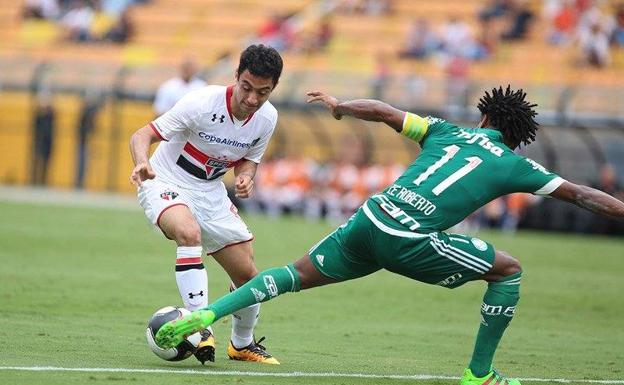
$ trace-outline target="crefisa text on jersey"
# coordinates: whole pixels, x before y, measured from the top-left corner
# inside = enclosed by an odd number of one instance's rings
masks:
[[[468,139],[465,143],[472,144],[476,144],[487,150],[498,157],[502,156],[504,150],[500,147],[496,146],[485,134],[481,133],[471,133],[461,128],[456,134],[459,138],[463,138]]]

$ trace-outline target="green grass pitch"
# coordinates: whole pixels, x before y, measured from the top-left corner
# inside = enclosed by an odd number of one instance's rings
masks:
[[[267,336],[266,347],[283,363],[279,367],[229,361],[225,355],[230,319],[217,322],[217,362],[203,367],[194,358],[178,363],[165,363],[148,350],[144,335],[147,320],[158,307],[181,304],[174,280],[174,245],[149,227],[140,211],[0,203],[0,384],[290,384],[456,384],[458,377],[468,362],[479,321],[479,308],[485,285],[479,281],[454,290],[424,285],[383,271],[364,279],[285,296],[263,305],[256,337]],[[519,308],[496,355],[495,364],[503,373],[522,378],[545,379],[607,380],[624,384],[624,239],[530,233],[515,234],[484,233],[479,236],[520,259],[524,269]],[[260,269],[286,264],[303,254],[313,244],[332,230],[332,225],[308,223],[296,217],[274,220],[263,217],[245,218],[255,235],[255,258]],[[435,379],[326,377],[263,377],[246,373],[357,373],[369,375],[433,375]],[[214,260],[206,258],[211,299],[228,292],[228,279]],[[71,368],[126,368],[127,372],[78,372],[10,370],[6,367],[49,367]],[[187,374],[169,372],[177,370],[194,370]]]

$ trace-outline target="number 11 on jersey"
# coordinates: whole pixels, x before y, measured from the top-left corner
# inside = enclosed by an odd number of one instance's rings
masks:
[[[433,194],[437,196],[441,194],[445,190],[460,179],[472,171],[484,161],[480,158],[475,156],[465,158],[468,163],[442,181],[432,189]],[[429,167],[412,182],[417,185],[421,184],[439,169],[451,160],[459,152],[460,147],[456,145],[451,145],[443,148],[446,153],[439,160]]]

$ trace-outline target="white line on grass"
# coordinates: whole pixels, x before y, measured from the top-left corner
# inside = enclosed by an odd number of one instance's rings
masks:
[[[30,371],[39,372],[76,372],[109,373],[137,373],[160,374],[190,374],[194,375],[223,376],[276,377],[330,377],[378,379],[421,380],[458,380],[460,377],[450,376],[428,375],[424,374],[414,375],[391,375],[375,374],[320,372],[255,372],[233,371],[196,370],[190,369],[143,369],[121,368],[70,368],[46,366],[18,367],[4,366],[0,366],[0,370]],[[624,384],[624,379],[620,380],[600,380],[576,379],[520,378],[521,381],[532,382],[569,383],[600,384]]]

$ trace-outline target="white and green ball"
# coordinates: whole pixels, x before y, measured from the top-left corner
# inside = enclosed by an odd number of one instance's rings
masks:
[[[155,312],[149,321],[146,331],[146,336],[149,347],[158,357],[168,361],[181,361],[191,356],[196,350],[201,340],[201,333],[196,333],[188,337],[181,343],[174,348],[164,349],[158,346],[155,341],[154,337],[160,328],[166,323],[173,320],[179,319],[191,313],[187,310],[179,307],[168,306],[160,309]]]

